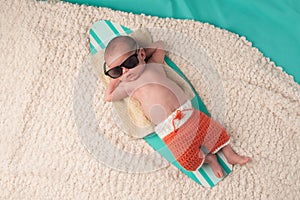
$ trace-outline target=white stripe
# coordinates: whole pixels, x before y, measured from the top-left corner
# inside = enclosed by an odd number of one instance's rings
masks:
[[[205,159],[203,159],[201,164],[199,166],[201,167],[198,167],[196,171],[193,171],[193,173],[201,183],[203,186],[207,187],[211,187],[209,183],[207,181],[202,175],[199,171],[200,168],[204,169],[204,167],[208,167],[204,165],[204,163]]]
[[[211,187],[201,174],[198,170],[196,171],[193,172],[193,173],[201,183],[204,187]]]
[[[113,24],[114,26],[121,35],[127,35],[125,31],[123,29],[120,24]]]
[[[100,46],[96,41],[92,35],[90,35],[90,43],[94,46],[98,53],[99,50],[101,50],[101,47]]]
[[[108,43],[112,38],[113,38],[117,36],[111,29],[104,21],[100,21],[103,23],[101,24],[99,24],[93,27],[93,29],[96,34],[106,47]]]
[[[109,40],[113,38],[109,36],[108,37],[105,33],[104,35],[103,32],[107,32],[106,30],[111,30],[109,26],[104,22],[101,22],[94,26],[93,27],[92,29],[101,40],[105,46],[107,45],[107,41],[111,41]],[[101,47],[96,41],[92,35],[90,35],[90,42],[96,49],[98,51],[102,49]],[[121,35],[126,35],[126,33],[121,26],[122,25],[117,24],[113,24],[114,26]],[[102,27],[106,27],[105,30],[104,30],[100,30],[104,28]],[[100,27],[101,27],[101,29],[97,28]],[[108,35],[112,35],[114,34],[110,34]],[[114,37],[116,36],[115,34]]]
[[[220,181],[220,179],[221,181],[223,177],[221,178],[216,177],[212,169],[209,165],[204,165],[202,168],[206,173],[213,183],[214,185]]]
[[[223,153],[224,152],[219,152],[217,153],[223,161],[232,172],[233,166],[230,164],[229,164]]]

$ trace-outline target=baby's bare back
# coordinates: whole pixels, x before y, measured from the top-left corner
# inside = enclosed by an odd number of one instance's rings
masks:
[[[187,98],[184,92],[175,82],[168,78],[163,68],[162,64],[152,63],[148,63],[144,71],[141,76],[137,79],[133,81],[127,82],[122,83],[128,94],[130,96],[136,99],[141,103],[143,111],[148,118],[155,124],[157,124],[161,122],[165,119],[181,105],[187,100]]]

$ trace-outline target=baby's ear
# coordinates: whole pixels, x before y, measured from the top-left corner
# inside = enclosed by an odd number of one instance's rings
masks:
[[[144,48],[140,48],[139,50],[139,54],[144,61],[146,57],[146,53],[144,49]]]

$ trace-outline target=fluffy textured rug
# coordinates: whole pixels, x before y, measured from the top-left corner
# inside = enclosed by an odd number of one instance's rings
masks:
[[[295,199],[300,196],[299,190],[300,186],[299,154],[300,144],[300,87],[285,73],[266,58],[244,38],[204,23],[184,20],[163,19],[114,11],[109,9],[74,5],[65,3],[51,3],[26,0],[0,0],[0,43],[1,47],[0,58],[1,90],[0,135],[0,199],[181,199]],[[79,72],[89,53],[89,29],[94,22],[102,19],[106,19],[120,23],[132,29],[143,27],[165,27],[185,34],[199,41],[216,66],[223,84],[226,97],[226,110],[223,123],[231,136],[233,148],[240,153],[250,155],[253,161],[245,166],[234,166],[233,172],[213,189],[202,188],[171,165],[167,165],[162,169],[149,173],[127,173],[118,171],[98,162],[83,145],[74,118],[73,102],[74,86]],[[96,116],[104,133],[115,145],[124,150],[134,152],[150,153],[152,149],[142,140],[133,140],[127,135],[119,134],[120,130],[113,120],[109,120],[112,114],[110,104],[104,104],[101,96],[102,92],[101,85],[94,98]],[[199,77],[185,68],[184,71],[202,97],[209,110],[215,107],[209,97],[210,92]]]

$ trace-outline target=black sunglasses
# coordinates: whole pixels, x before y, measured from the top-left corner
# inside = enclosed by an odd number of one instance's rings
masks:
[[[138,55],[138,49],[136,49],[135,53],[127,58],[123,63],[118,66],[112,68],[107,71],[106,70],[106,63],[105,61],[103,66],[104,70],[104,74],[114,79],[118,78],[123,75],[123,70],[122,68],[124,67],[128,69],[131,69],[135,67],[139,64]]]

